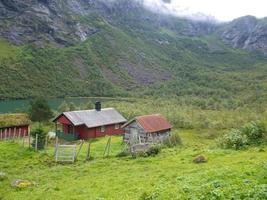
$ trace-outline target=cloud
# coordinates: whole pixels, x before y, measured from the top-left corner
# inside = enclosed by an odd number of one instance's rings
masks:
[[[267,0],[245,0],[247,1],[241,0],[136,0],[139,1],[143,1],[143,4],[149,9],[153,11],[178,16],[183,16],[196,19],[197,20],[214,20],[215,18],[221,21],[229,21],[235,18],[247,15],[253,15],[257,17],[263,17],[267,16],[267,12],[266,10],[267,4]]]
[[[193,8],[187,2],[187,1],[182,0],[178,1],[172,0],[143,0],[143,2],[144,6],[153,11],[156,12],[173,15],[176,16],[189,18],[194,20],[203,21],[211,21],[215,22],[217,20],[212,15],[206,14],[202,12],[199,10]]]

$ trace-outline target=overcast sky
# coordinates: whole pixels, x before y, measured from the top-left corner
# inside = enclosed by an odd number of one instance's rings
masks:
[[[247,15],[253,15],[259,18],[267,16],[267,0],[165,0],[166,2],[170,1],[172,3],[163,3],[164,0],[144,0],[146,5],[165,12],[170,12],[174,14],[183,15],[189,15],[201,12],[202,14],[214,16],[217,20],[222,21],[229,21],[236,18]]]

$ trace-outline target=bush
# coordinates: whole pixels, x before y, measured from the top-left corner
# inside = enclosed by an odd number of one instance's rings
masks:
[[[43,127],[41,126],[39,126],[39,127],[35,129],[32,131],[31,132],[31,136],[33,137],[32,146],[33,147],[35,147],[36,141],[36,135],[38,135],[38,139],[37,146],[38,149],[44,149],[45,145],[45,142],[47,134]]]
[[[166,145],[168,147],[174,147],[178,145],[181,145],[182,143],[182,141],[179,135],[180,134],[175,133],[177,134],[173,134],[169,137],[170,138],[164,141],[164,145]]]
[[[142,157],[148,157],[153,156],[151,157],[155,156],[160,153],[161,149],[161,146],[159,145],[154,145],[149,147],[145,150],[139,151],[141,150],[134,152],[132,152],[132,156],[133,158]]]
[[[259,122],[252,122],[248,124],[241,128],[242,133],[247,137],[249,145],[250,144],[258,144],[262,142],[265,137],[266,130],[264,124]]]
[[[154,156],[160,153],[161,149],[161,147],[157,145],[158,146],[155,145],[150,147],[149,148],[146,152],[146,155],[149,156]]]
[[[241,131],[237,129],[232,129],[229,133],[225,134],[219,141],[221,146],[224,148],[232,148],[236,150],[240,149],[246,146],[248,143],[247,137],[244,135],[243,135]]]
[[[250,122],[250,123],[246,125],[239,129],[234,129],[230,131],[230,132],[219,139],[220,145],[224,148],[233,148],[237,150],[247,145],[258,144],[259,144],[264,141],[264,140],[266,136],[266,130],[264,124],[259,122]]]

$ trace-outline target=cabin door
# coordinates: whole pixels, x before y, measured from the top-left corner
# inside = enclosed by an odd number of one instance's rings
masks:
[[[131,128],[131,143],[139,143],[138,140],[139,142],[138,134],[138,130],[135,128]]]

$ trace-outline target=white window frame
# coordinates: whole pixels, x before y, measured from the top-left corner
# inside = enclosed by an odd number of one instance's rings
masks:
[[[106,129],[106,127],[105,126],[101,126],[100,129],[101,133],[104,133]]]
[[[116,130],[120,129],[120,124],[115,124],[115,128]]]

